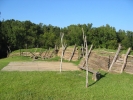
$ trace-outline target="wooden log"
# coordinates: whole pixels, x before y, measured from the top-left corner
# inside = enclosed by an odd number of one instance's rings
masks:
[[[62,70],[62,64],[63,54],[64,56],[63,51],[64,50],[63,41],[64,33],[60,33],[61,38],[62,50],[61,58],[60,67],[60,73]]]
[[[53,50],[50,55],[49,57],[51,58],[53,56],[54,52],[54,50]]]
[[[87,55],[88,57],[89,58],[91,51],[93,47],[93,44],[92,44]],[[82,66],[84,67],[86,63],[86,60],[84,60],[84,62]],[[88,60],[88,59],[87,58],[87,60]]]
[[[76,49],[76,43],[74,47],[74,48],[70,57],[69,61],[71,61]]]
[[[88,69],[89,71],[88,66],[88,48],[86,36],[85,37],[86,49],[86,88],[87,88],[89,84],[88,83]]]
[[[67,44],[63,44],[63,57],[64,57],[66,49],[67,49]]]
[[[120,43],[119,46],[114,58],[108,70],[109,71],[110,71],[117,58],[121,48],[121,47]]]
[[[36,56],[34,53],[30,52],[32,55],[32,56]]]
[[[42,57],[42,54],[45,52],[43,51],[39,53],[40,57]]]
[[[88,73],[89,72],[93,74],[92,76],[92,80],[96,81],[100,79],[101,75],[101,73],[92,69],[88,69]],[[80,67],[80,69],[85,70],[87,69],[84,67]]]
[[[37,59],[38,58],[34,53],[30,52],[32,55],[33,60]]]
[[[42,60],[43,59],[46,57],[48,50],[46,50],[44,56],[42,56]]]
[[[84,41],[83,46],[84,49],[86,44],[85,43],[85,40],[86,42],[85,37],[86,37],[84,33],[84,29],[82,27],[83,39],[83,43]]]
[[[125,67],[127,60],[128,55],[131,49],[132,48],[129,48],[124,58],[124,61],[121,69],[121,73],[122,73]]]
[[[128,55],[128,56],[133,58],[133,55]]]
[[[93,47],[93,43],[90,48],[88,54],[88,58],[90,55],[91,51]]]

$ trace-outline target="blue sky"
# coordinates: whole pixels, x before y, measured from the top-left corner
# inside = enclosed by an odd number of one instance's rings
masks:
[[[85,24],[92,23],[93,25],[93,27],[97,27],[108,24],[111,26],[115,27],[117,31],[118,30],[121,29],[127,31],[127,30],[132,31],[133,31],[133,0],[0,0],[0,10],[1,14],[0,16],[0,20],[4,19],[5,20],[9,19],[13,19],[22,21],[29,20],[32,22],[37,24],[42,23],[47,25],[50,24],[56,26],[62,27],[66,27],[72,24]]]

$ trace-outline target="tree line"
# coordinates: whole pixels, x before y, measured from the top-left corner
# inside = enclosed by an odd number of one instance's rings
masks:
[[[121,43],[123,48],[124,49],[128,49],[126,48],[131,47],[133,50],[133,33],[132,31],[128,31],[122,30],[116,31],[115,27],[113,27],[107,24],[104,26],[97,27],[93,27],[93,25],[92,23],[84,24],[70,25],[66,27],[62,28],[58,27],[59,26],[46,25],[42,23],[36,24],[28,20],[24,21],[14,20],[15,19],[11,19],[9,20],[4,20],[0,21],[0,55],[1,57],[6,55],[6,53],[9,49],[10,48],[13,52],[13,50],[25,48],[26,44],[28,48],[38,47],[45,48],[47,48],[46,49],[50,47],[52,48],[56,45],[60,46],[60,33],[63,32],[64,34],[64,41],[68,46],[76,44],[79,45],[83,44],[82,27],[84,30],[84,32],[87,37],[87,41],[88,45],[94,44],[94,48],[100,48],[115,49],[117,48],[119,43]]]

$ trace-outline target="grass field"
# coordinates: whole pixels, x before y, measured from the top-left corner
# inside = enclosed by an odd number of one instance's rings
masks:
[[[44,72],[46,71],[40,72],[35,71],[31,72],[20,72],[16,71],[12,72],[0,71],[0,100],[132,100],[133,98],[133,75],[127,74],[125,73],[121,74],[107,73],[101,70],[102,76],[100,80],[96,82],[92,81],[91,76],[92,78],[92,74],[89,74],[89,86],[87,89],[85,86],[85,78],[86,72],[84,71],[78,71],[68,72],[70,71],[59,73],[61,72],[54,72],[50,71]],[[11,57],[4,59],[0,59],[0,70],[10,62],[13,61],[29,61],[33,60],[26,57]]]

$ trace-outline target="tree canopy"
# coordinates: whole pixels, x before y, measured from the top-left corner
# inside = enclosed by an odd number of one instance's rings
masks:
[[[75,43],[78,45],[79,45],[83,44],[82,27],[84,30],[84,32],[87,37],[87,41],[88,45],[89,45],[93,44],[95,48],[99,48],[116,49],[118,45],[118,43],[121,43],[123,47],[123,49],[128,49],[126,48],[131,47],[133,50],[133,33],[132,31],[128,31],[122,30],[116,31],[115,27],[113,27],[107,24],[104,26],[96,27],[92,27],[93,25],[92,23],[84,24],[70,25],[66,27],[62,28],[58,27],[59,26],[46,25],[42,23],[37,24],[33,23],[30,21],[22,21],[11,19],[9,20],[4,20],[0,21],[0,50],[1,54],[6,53],[6,51],[9,49],[6,47],[10,47],[12,51],[13,50],[18,49],[25,48],[25,44],[26,46],[27,44],[28,48],[32,48],[38,46],[42,48],[46,48],[53,47],[56,45],[60,45],[60,32],[63,32],[64,34],[64,40],[67,45],[74,45]]]

